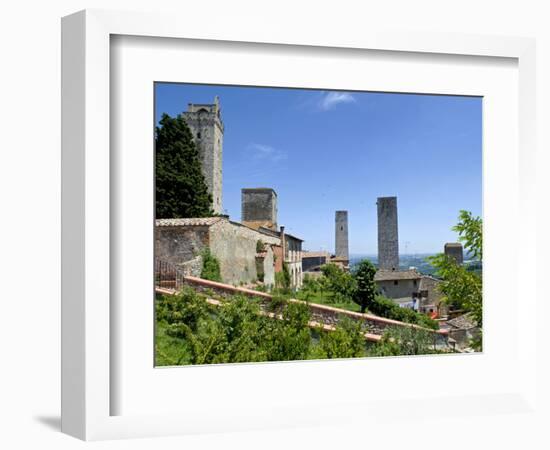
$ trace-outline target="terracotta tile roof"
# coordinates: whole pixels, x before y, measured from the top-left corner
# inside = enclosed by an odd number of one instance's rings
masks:
[[[162,219],[156,219],[156,226],[193,226],[210,226],[222,220],[226,220],[226,217],[208,217],[204,218],[184,218]]]
[[[377,281],[383,281],[406,280],[413,280],[421,278],[421,274],[415,270],[404,270],[400,271],[396,270],[397,271],[387,270],[378,270],[375,275],[374,280]]]

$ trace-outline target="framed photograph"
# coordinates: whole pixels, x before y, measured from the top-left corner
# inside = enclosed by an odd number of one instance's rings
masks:
[[[288,32],[229,26],[202,27],[200,21],[182,27],[180,18],[154,14],[84,11],[62,19],[63,72],[62,431],[86,440],[317,425],[419,416],[432,408],[441,417],[469,416],[472,402],[484,414],[532,411],[536,394],[536,355],[529,344],[537,335],[529,317],[536,308],[536,289],[522,260],[535,260],[535,216],[530,173],[534,170],[534,41],[521,38],[351,30],[333,37],[318,30]]]

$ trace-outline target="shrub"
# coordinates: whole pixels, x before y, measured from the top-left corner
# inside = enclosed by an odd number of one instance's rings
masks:
[[[318,347],[314,355],[319,358],[348,358],[365,356],[365,343],[364,332],[362,329],[362,324],[347,317],[342,317],[336,327],[336,330],[332,332],[321,332]]]
[[[202,263],[201,278],[212,281],[216,281],[220,282],[222,281],[221,277],[219,261],[215,256],[211,254],[210,249],[206,247],[201,253],[202,259]]]
[[[391,327],[385,331],[380,342],[370,347],[368,353],[369,356],[389,356],[416,355],[436,353],[435,345],[435,338],[434,334],[426,330],[410,327]]]
[[[438,329],[439,327],[438,323],[424,314],[415,311],[410,309],[401,307],[391,300],[381,296],[377,296],[374,301],[370,303],[369,310],[374,314],[387,318],[404,322],[415,324],[432,329]]]
[[[256,252],[259,253],[264,251],[264,244],[261,239],[256,242]]]

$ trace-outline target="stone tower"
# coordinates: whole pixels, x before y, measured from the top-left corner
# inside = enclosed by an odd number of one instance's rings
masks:
[[[444,246],[444,251],[445,255],[455,260],[455,261],[458,265],[462,265],[463,263],[463,247],[461,243],[446,243]]]
[[[241,222],[245,225],[255,229],[262,227],[268,228],[277,231],[277,193],[271,188],[243,188],[241,198]]]
[[[218,97],[216,96],[213,104],[188,104],[188,110],[182,114],[192,133],[195,142],[198,148],[202,164],[202,170],[209,192],[212,196],[212,206],[215,213],[222,214],[222,154],[224,127],[221,118],[221,111]]]
[[[335,211],[335,255],[337,258],[341,258],[349,262],[348,230],[348,211]]]
[[[378,230],[378,259],[379,269],[386,270],[399,270],[398,228],[397,205],[397,197],[378,197],[377,202]]]

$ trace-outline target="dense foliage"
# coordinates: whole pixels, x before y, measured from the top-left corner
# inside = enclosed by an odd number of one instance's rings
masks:
[[[356,281],[352,275],[341,268],[338,265],[331,263],[321,266],[323,277],[319,279],[322,284],[322,290],[330,292],[335,303],[347,302],[354,297],[357,286]]]
[[[290,271],[286,262],[283,262],[283,270],[275,273],[275,294],[290,295],[291,291],[291,278]]]
[[[379,316],[404,322],[414,324],[428,328],[437,330],[439,326],[437,322],[426,315],[415,311],[411,309],[401,307],[393,301],[382,296],[378,295],[369,305],[369,311]]]
[[[155,147],[156,218],[173,218],[206,217],[212,215],[211,205],[212,201],[201,168],[201,163],[198,150],[193,140],[191,132],[181,115],[173,118],[164,113],[160,121],[160,126],[156,128]]]
[[[309,329],[310,313],[307,304],[299,302],[276,301],[273,306],[277,319],[260,314],[260,306],[256,300],[236,296],[229,301],[223,301],[220,306],[209,305],[202,296],[191,289],[187,287],[177,295],[160,297],[156,301],[157,332],[156,349],[156,361],[158,365],[168,365],[276,361],[366,356],[366,348],[360,324],[345,320],[332,332]]]
[[[200,278],[208,280],[222,282],[220,270],[220,265],[218,259],[211,253],[209,248],[207,247],[201,252],[202,262],[202,268]]]

